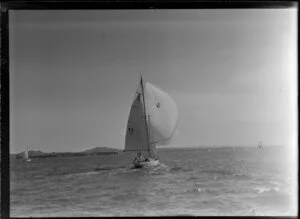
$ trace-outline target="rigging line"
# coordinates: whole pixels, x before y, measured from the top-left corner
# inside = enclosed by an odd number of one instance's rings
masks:
[[[150,149],[148,144],[149,140],[149,137],[148,128],[146,114],[146,107],[144,93],[145,95],[144,90],[144,88],[142,76],[141,77],[141,81],[140,81],[142,89],[142,93],[143,99],[144,110],[143,110],[144,112],[144,116],[146,128],[146,134],[147,142],[147,146],[149,157],[150,155]]]

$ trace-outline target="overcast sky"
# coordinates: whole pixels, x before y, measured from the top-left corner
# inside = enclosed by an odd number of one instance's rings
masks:
[[[179,110],[179,119],[178,128],[171,144],[173,147],[204,145],[256,145],[260,140],[266,144],[290,144],[296,141],[296,74],[297,66],[296,9],[251,9],[217,10],[145,10],[29,11],[10,11],[10,58],[11,108],[10,112],[11,126],[11,152],[21,152],[27,144],[32,150],[41,150],[45,152],[60,151],[79,151],[98,146],[104,146],[123,149],[125,141],[125,131],[131,103],[139,81],[139,72],[143,75],[144,79],[162,88],[174,98]]]

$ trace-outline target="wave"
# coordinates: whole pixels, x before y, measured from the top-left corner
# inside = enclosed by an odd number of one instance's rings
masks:
[[[149,169],[130,169],[131,161],[125,156],[120,156],[116,159],[92,157],[83,157],[79,159],[70,159],[66,158],[43,160],[43,162],[12,166],[11,171],[12,180],[11,193],[11,215],[16,216],[45,216],[49,217],[58,216],[140,216],[186,216],[191,215],[224,216],[277,215],[284,214],[289,215],[297,213],[297,185],[294,178],[290,179],[288,171],[283,172],[284,165],[273,165],[278,159],[277,154],[267,159],[256,159],[254,155],[250,153],[235,154],[212,150],[210,154],[196,151],[185,152],[177,151],[166,154],[161,154],[167,165]],[[188,159],[195,161],[187,163]],[[295,203],[293,208],[289,208]],[[269,171],[268,167],[272,167]]]
[[[97,167],[93,169],[96,171],[103,171],[112,170],[116,168],[112,166],[104,166],[102,167]]]
[[[174,167],[170,169],[169,172],[174,172],[172,173],[176,172],[180,172],[178,171],[185,172],[191,172],[195,170],[192,168],[184,168],[178,167]]]
[[[242,179],[246,179],[244,180],[249,179],[250,179],[253,177],[247,174],[239,173],[235,173],[231,175],[234,176],[235,178]]]
[[[200,193],[208,193],[210,192],[207,187],[195,187],[191,188],[188,188],[183,191],[186,193],[191,193],[195,194]]]
[[[85,175],[98,174],[100,175],[108,173],[109,175],[118,173],[123,171],[124,172],[128,171],[131,168],[122,166],[121,167],[109,166],[100,166],[95,168],[91,171],[87,171],[87,170],[84,172],[70,173],[66,175],[67,177],[74,176],[80,176]]]
[[[77,176],[87,175],[94,174],[98,174],[98,171],[90,171],[90,172],[76,173],[74,173],[66,175],[66,177]]]
[[[181,167],[174,167],[170,169],[169,172],[176,172],[182,169]]]
[[[254,190],[255,191],[260,194],[262,193],[271,192],[278,192],[279,191],[279,187],[272,188],[264,187],[258,187],[254,188]]]

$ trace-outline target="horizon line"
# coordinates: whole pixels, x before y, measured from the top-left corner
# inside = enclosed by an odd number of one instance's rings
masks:
[[[190,146],[157,146],[157,149],[181,149],[202,148],[210,148],[229,147],[257,147],[257,145],[251,144],[238,144],[234,145],[227,144],[229,145],[208,145]],[[54,152],[56,151],[48,152],[43,152],[42,150],[38,149],[32,149],[27,151],[39,151],[45,153],[79,153],[96,148],[105,148],[118,150],[123,153],[123,149],[116,148],[110,147],[101,146],[97,146],[95,147],[89,148],[79,151],[68,151]],[[266,147],[274,147],[283,146],[286,144],[267,144],[263,146]],[[19,152],[8,153],[11,154],[9,155],[22,153],[26,150]]]

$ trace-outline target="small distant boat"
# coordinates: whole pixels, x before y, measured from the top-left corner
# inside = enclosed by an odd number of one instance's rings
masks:
[[[27,146],[24,152],[24,159],[23,160],[27,162],[30,162],[32,160],[29,158],[29,154]]]
[[[262,141],[259,141],[258,144],[258,149],[263,150],[263,148]]]
[[[131,108],[128,120],[126,135],[124,152],[130,151],[133,152],[138,152],[138,157],[135,158],[133,162],[133,168],[155,167],[161,164],[157,156],[156,145],[163,142],[165,143],[172,138],[177,126],[178,118],[178,112],[176,104],[170,96],[158,87],[148,82],[144,83],[142,76],[141,76],[139,85],[136,92]]]

